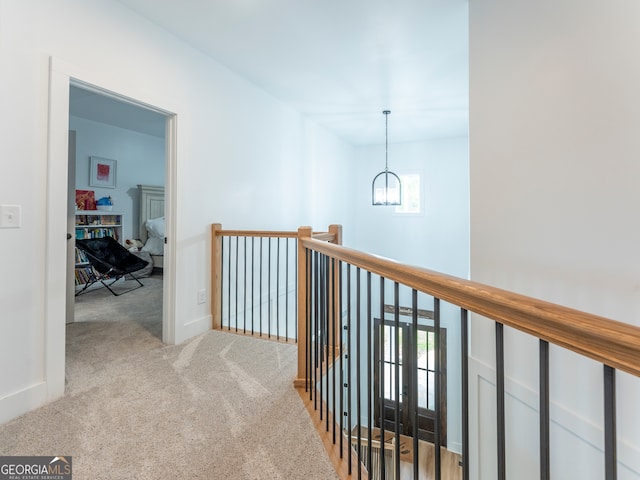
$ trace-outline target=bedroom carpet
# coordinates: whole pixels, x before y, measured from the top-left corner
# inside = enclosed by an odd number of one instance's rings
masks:
[[[91,328],[96,328],[96,323],[105,324],[116,322],[129,322],[134,323],[128,328],[141,327],[160,340],[162,336],[162,303],[163,293],[162,286],[163,276],[155,274],[149,277],[140,279],[144,286],[135,290],[116,297],[100,284],[91,287],[89,291],[80,295],[75,298],[75,307],[74,318],[77,323],[92,322]],[[114,284],[113,289],[118,293],[137,285],[136,281],[130,280],[125,281],[121,280]]]
[[[296,367],[296,347],[212,330],[177,346],[164,346],[159,339],[161,329],[159,313],[143,313],[146,307],[159,305],[158,293],[162,280],[150,278],[143,280],[145,287],[120,297],[95,292],[79,297],[76,307],[76,323],[67,326],[67,383],[65,397],[0,426],[0,455],[71,455],[75,479],[147,479],[170,478],[226,479],[337,479],[336,475],[302,402],[292,385]]]

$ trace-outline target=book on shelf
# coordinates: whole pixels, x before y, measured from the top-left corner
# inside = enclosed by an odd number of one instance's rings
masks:
[[[81,266],[76,266],[75,271],[75,286],[82,285],[97,280],[101,278],[107,280],[105,279],[113,278],[106,274],[101,275],[90,265],[85,265]]]
[[[103,215],[102,218],[102,222],[101,220],[102,225],[118,225],[119,223],[119,216],[117,215]]]
[[[75,270],[75,285],[81,285],[85,284],[89,282],[94,278],[95,278],[95,274],[92,266],[88,266],[84,267],[77,267]]]
[[[108,236],[118,240],[117,231],[112,227],[103,227],[99,228],[80,228],[76,229],[76,239],[84,239],[103,238]]]
[[[111,225],[116,226],[120,225],[121,221],[121,214],[96,215],[98,214],[75,214],[75,222],[76,226],[106,225]]]
[[[78,264],[87,264],[90,262],[89,261],[84,251],[81,250],[77,248],[75,248],[75,263]]]

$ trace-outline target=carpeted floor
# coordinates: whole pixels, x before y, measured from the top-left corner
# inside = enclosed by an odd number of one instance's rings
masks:
[[[160,342],[161,316],[145,308],[159,305],[161,278],[144,279],[145,287],[117,298],[97,291],[77,298],[75,323],[67,326],[67,385],[65,397],[0,427],[0,455],[72,455],[75,479],[149,479],[172,478],[227,479],[337,479],[309,416],[291,382],[295,374],[296,347],[212,330],[178,346],[165,346]]]

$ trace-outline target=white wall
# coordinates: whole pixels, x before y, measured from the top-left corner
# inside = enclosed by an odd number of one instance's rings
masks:
[[[471,278],[477,280],[636,325],[640,324],[640,226],[633,213],[640,200],[638,181],[640,174],[640,60],[638,56],[640,3],[627,0],[614,0],[610,2],[567,0],[557,1],[483,0],[470,3],[470,58]],[[603,479],[602,367],[553,348],[551,354],[552,478]],[[537,344],[507,331],[507,446],[507,477],[521,479],[538,478],[537,436]],[[494,337],[492,324],[476,322],[472,330],[473,380],[471,391],[478,394],[474,416],[483,428],[475,445],[474,478],[495,478],[494,434]],[[619,479],[640,478],[640,417],[636,412],[640,397],[640,380],[618,375],[618,429]]]
[[[110,195],[114,204],[113,212],[124,213],[122,243],[126,239],[139,238],[139,193],[138,184],[163,186],[165,182],[165,139],[94,121],[72,116],[70,120],[70,129],[77,131],[76,152],[76,189],[94,190],[96,199]],[[112,159],[117,161],[116,168],[117,176],[115,189],[93,187],[89,185],[90,156]]]
[[[12,113],[0,118],[0,156],[4,170],[0,178],[0,203],[22,205],[23,219],[21,229],[0,230],[0,296],[0,365],[13,365],[0,371],[0,422],[37,406],[58,395],[64,380],[63,368],[51,373],[45,335],[54,335],[64,351],[63,324],[64,272],[49,272],[46,283],[42,274],[48,256],[64,255],[65,239],[56,237],[46,246],[47,217],[65,224],[65,211],[47,213],[47,187],[59,192],[61,185],[47,185],[47,178],[56,179],[60,176],[48,171],[47,154],[48,140],[49,64],[50,55],[81,73],[79,80],[97,79],[101,86],[177,114],[177,157],[176,176],[177,232],[172,244],[176,254],[176,342],[210,328],[209,305],[197,305],[197,290],[209,287],[209,224],[220,221],[224,227],[290,229],[310,223],[309,177],[304,140],[305,131],[314,130],[300,115],[220,65],[115,2],[71,0],[1,0],[0,5],[0,62],[4,68],[0,80],[0,111]],[[333,217],[319,206],[318,217]],[[56,305],[56,312],[45,311],[45,305]],[[56,322],[44,321],[54,315]]]
[[[353,203],[354,168],[354,157],[356,149],[349,144],[310,121],[306,121],[304,131],[304,157],[307,168],[306,173],[312,180],[309,186],[308,194],[310,202],[311,225],[315,231],[327,231],[327,227],[331,224],[339,224],[343,226],[343,245],[353,246],[356,232]]]

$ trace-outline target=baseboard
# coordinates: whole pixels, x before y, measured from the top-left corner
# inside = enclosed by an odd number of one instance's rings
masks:
[[[451,452],[456,453],[460,455],[462,455],[462,444],[463,443],[455,441],[457,442],[448,442],[447,446],[447,450]]]
[[[41,382],[4,397],[0,399],[0,424],[3,424],[43,405],[47,403],[47,386],[45,382]]]
[[[314,408],[314,401],[309,398],[309,394],[302,388],[296,388],[299,395],[322,442],[329,460],[332,464],[338,476],[342,480],[357,478],[364,480],[368,480],[368,474],[363,466],[360,472],[361,476],[358,476],[358,462],[357,453],[349,445],[350,439],[343,435],[339,430],[339,426],[335,427],[338,429],[337,435],[338,437],[334,444],[332,434],[332,430],[327,431],[325,421],[320,418],[319,411]],[[326,404],[321,399],[319,407],[321,411],[326,411]],[[348,461],[349,455],[351,456],[352,474],[349,474]],[[333,416],[331,412],[328,412],[329,420],[329,425],[333,425]],[[342,435],[343,445],[343,452],[340,451],[340,435]]]
[[[212,315],[207,315],[200,318],[189,322],[184,324],[180,329],[181,335],[177,336],[176,340],[176,344],[181,343],[186,340],[211,330],[212,326]]]

